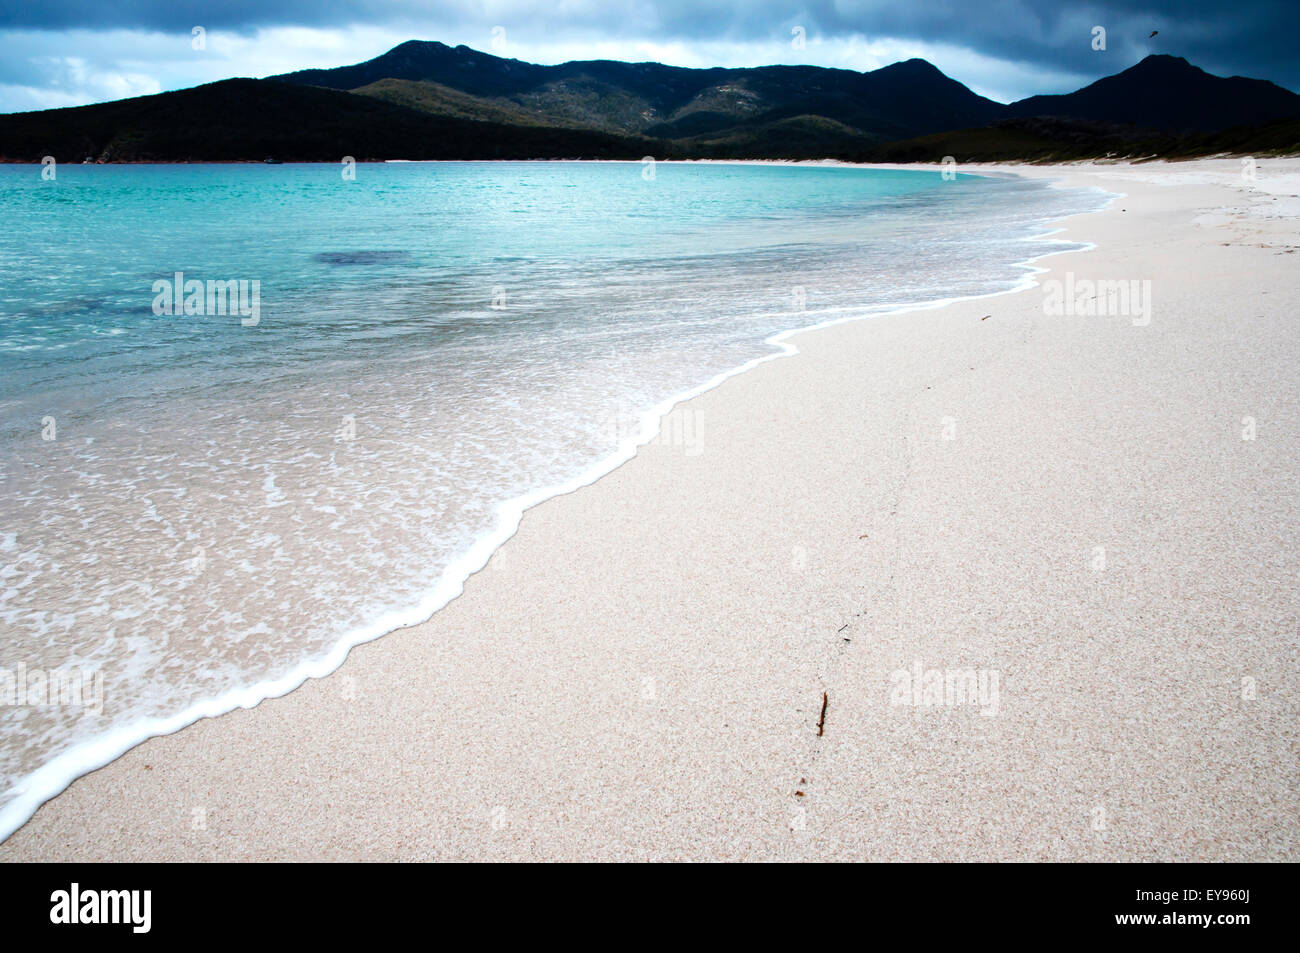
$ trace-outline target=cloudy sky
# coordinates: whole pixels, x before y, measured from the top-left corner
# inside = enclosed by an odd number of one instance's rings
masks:
[[[1065,92],[1127,67],[1151,52],[1178,54],[1216,74],[1263,77],[1300,92],[1300,0],[1102,0],[1093,4],[1058,0],[646,0],[637,3],[614,0],[378,0],[369,3],[325,0],[0,0],[0,112],[84,104],[190,86],[233,76],[263,76],[311,66],[330,67],[364,61],[410,38],[439,40],[539,63],[598,58],[657,61],[686,66],[742,66],[804,63],[867,70],[918,55],[982,94],[1004,102],[1040,92]],[[1106,50],[1093,50],[1093,29],[1105,28]]]

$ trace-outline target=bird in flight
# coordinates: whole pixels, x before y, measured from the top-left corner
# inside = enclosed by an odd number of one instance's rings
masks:
[[[1157,30],[1153,30],[1150,34],[1148,38],[1152,38],[1156,36],[1157,35],[1159,31]]]

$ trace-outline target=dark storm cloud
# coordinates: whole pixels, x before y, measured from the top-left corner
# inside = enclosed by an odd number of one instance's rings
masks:
[[[1300,3],[1295,0],[1104,0],[1093,3],[1031,0],[763,0],[724,3],[717,0],[664,0],[623,4],[606,0],[570,0],[562,4],[529,0],[483,4],[460,0],[433,3],[399,0],[358,3],[341,0],[227,0],[218,3],[189,0],[26,0],[0,0],[0,28],[53,30],[117,28],[188,32],[192,26],[239,31],[276,26],[344,27],[356,23],[409,26],[412,36],[437,39],[439,29],[499,22],[514,32],[612,40],[695,41],[766,41],[788,36],[791,25],[803,25],[810,39],[842,37],[893,38],[960,47],[993,58],[1063,72],[1100,76],[1122,69],[1149,52],[1176,53],[1214,72],[1268,77],[1293,88],[1300,84]],[[1092,27],[1106,28],[1108,49],[1104,56],[1090,49]]]
[[[940,2],[893,3],[876,0],[844,0],[809,4],[807,8],[818,29],[832,34],[857,29],[965,47],[998,59],[1094,75],[1114,72],[1149,53],[1172,53],[1214,72],[1261,76],[1293,86],[1300,82],[1300,3],[1295,0],[1113,0],[1095,3],[1074,3],[1049,0],[996,0],[986,3]],[[1093,26],[1106,28],[1107,54],[1094,53],[1090,43]]]
[[[468,5],[392,1],[388,2],[359,3],[342,0],[200,0],[21,0],[0,0],[0,29],[143,29],[163,31],[187,31],[197,24],[210,29],[249,30],[261,27],[292,25],[328,26],[414,17],[438,18],[446,10]]]

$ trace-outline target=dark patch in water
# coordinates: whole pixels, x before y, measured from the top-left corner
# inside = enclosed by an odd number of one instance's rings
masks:
[[[112,310],[108,299],[100,297],[79,297],[45,304],[37,304],[30,306],[27,310],[29,314],[42,316],[53,315],[86,314]]]
[[[377,264],[397,263],[409,260],[410,254],[405,251],[364,250],[360,251],[332,252],[322,252],[313,256],[314,261],[334,265]]]

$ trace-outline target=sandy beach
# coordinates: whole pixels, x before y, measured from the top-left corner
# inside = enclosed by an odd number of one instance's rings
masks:
[[[339,671],[289,694],[152,740],[73,784],[0,847],[0,860],[1195,860],[1300,860],[1300,401],[1296,386],[1300,357],[1300,159],[1260,159],[1252,182],[1237,158],[1194,162],[989,168],[1122,193],[1105,211],[1065,220],[1061,235],[1096,247],[1042,259],[1033,289],[805,332],[790,339],[799,354],[765,363],[674,409],[657,440],[601,481],[538,506],[461,596],[427,622],[357,648]],[[1101,281],[1126,283],[1099,313],[1050,313],[1053,292]]]

